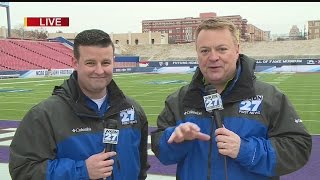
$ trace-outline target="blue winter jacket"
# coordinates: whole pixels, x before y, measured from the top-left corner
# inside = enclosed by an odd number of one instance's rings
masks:
[[[117,129],[119,129],[118,143],[115,149],[118,155],[114,158],[113,173],[114,180],[142,180],[146,179],[149,166],[147,159],[147,149],[148,123],[144,112],[140,105],[130,98],[124,95],[113,80],[108,86],[108,98],[103,104],[99,112],[95,106],[81,91],[77,82],[77,76],[76,71],[61,85],[54,88],[53,95],[30,109],[21,122],[16,132],[10,147],[9,169],[12,178],[16,180],[23,179],[44,180],[88,180],[89,178],[85,161],[88,158],[92,155],[102,152],[106,146],[103,142],[103,132],[107,122],[111,119],[117,120]]]
[[[158,129],[151,133],[152,150],[160,161],[165,165],[177,164],[176,178],[182,180],[206,180],[208,176],[212,180],[225,180],[227,175],[229,180],[256,180],[279,179],[279,176],[295,171],[305,165],[309,158],[311,152],[312,142],[310,134],[307,131],[291,103],[285,95],[275,87],[266,83],[256,80],[254,73],[254,61],[246,56],[241,54],[237,64],[237,74],[232,81],[228,83],[225,89],[221,94],[224,108],[221,112],[224,126],[239,135],[241,139],[240,151],[238,155],[235,159],[228,157],[226,165],[227,173],[225,173],[224,157],[218,151],[214,136],[211,132],[216,129],[215,125],[210,113],[205,110],[203,96],[205,95],[203,77],[198,67],[190,84],[182,87],[178,90],[167,97],[164,108],[157,120]],[[206,141],[194,140],[177,143],[167,144],[169,138],[174,131],[175,127],[184,122],[191,122],[196,124],[201,128],[201,132],[211,135],[211,141]],[[211,145],[212,147],[211,156],[209,150]]]

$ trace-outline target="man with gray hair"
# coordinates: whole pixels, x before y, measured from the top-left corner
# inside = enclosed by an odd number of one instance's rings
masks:
[[[272,85],[257,80],[254,74],[255,61],[247,56],[240,53],[236,27],[232,23],[221,18],[214,18],[203,21],[196,30],[196,49],[199,65],[190,83],[168,96],[165,102],[165,107],[158,117],[157,122],[158,129],[151,133],[152,150],[160,161],[166,165],[177,164],[176,178],[180,180],[211,180],[227,179],[234,180],[256,180],[279,179],[279,176],[290,173],[299,169],[306,164],[310,156],[312,145],[311,135],[307,131],[296,111],[286,95]]]

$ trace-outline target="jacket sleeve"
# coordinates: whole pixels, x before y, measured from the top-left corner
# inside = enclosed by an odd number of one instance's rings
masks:
[[[64,158],[58,159],[56,156],[57,149],[53,130],[48,120],[48,114],[40,109],[36,106],[29,111],[22,120],[15,134],[10,146],[9,167],[9,172],[13,180],[28,179],[36,180],[41,179],[79,179],[83,178],[88,179],[88,173],[84,161],[75,161],[71,159]]]
[[[301,119],[294,108],[292,104],[287,97],[287,96],[281,93],[278,93],[278,97],[275,98],[276,103],[280,105],[280,108],[276,109],[270,114],[272,122],[269,132],[269,136],[272,144],[276,152],[276,157],[277,157],[275,173],[277,175],[281,175],[290,173],[299,169],[305,165],[309,159],[311,153],[312,145],[312,138],[303,124]]]
[[[165,107],[159,115],[157,121],[157,130],[151,132],[151,144],[152,150],[160,161],[162,163],[165,165],[174,164],[179,162],[183,160],[192,145],[193,141],[185,141],[181,143],[174,143],[170,144],[167,142],[173,132],[174,132],[175,128],[178,124],[176,119],[178,119],[179,113],[174,114],[173,110],[174,108],[176,112],[180,109],[178,105],[173,105],[177,103],[172,103],[167,100],[165,102]]]
[[[258,137],[242,138],[241,141],[240,151],[236,160],[251,171],[268,176],[279,176],[290,173],[299,169],[306,164],[311,153],[312,143],[311,135],[308,133],[301,120],[287,96],[277,91],[276,92],[273,97],[272,103],[268,112],[267,119],[270,122],[268,132],[268,138]]]

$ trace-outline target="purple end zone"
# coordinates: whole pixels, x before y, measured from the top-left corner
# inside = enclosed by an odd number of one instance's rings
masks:
[[[281,177],[281,180],[319,180],[320,178],[320,135],[313,135],[312,138],[312,149],[310,158],[306,165],[297,171]]]
[[[316,135],[312,136],[313,141],[313,145],[312,149],[311,156],[307,164],[299,170],[289,174],[281,177],[281,180],[318,180],[320,176],[320,135]],[[166,166],[162,164],[161,163],[155,156],[149,154],[148,159],[151,166],[149,170],[148,169],[148,173],[152,174],[156,174],[167,175],[175,176],[176,166],[177,165],[168,165]],[[7,146],[0,146],[0,163],[8,163],[9,159],[9,147]],[[19,121],[1,121],[0,119],[0,129],[9,128],[17,128],[19,125]],[[148,129],[149,134],[157,128],[153,127],[149,127],[149,131]],[[150,144],[148,144],[148,149],[151,149]],[[0,140],[1,142],[1,137]]]
[[[8,163],[9,159],[9,147],[7,146],[0,146],[0,163]],[[19,125],[20,121],[10,121],[0,120],[0,129],[9,128],[17,128]],[[1,143],[1,139],[0,137],[0,141]]]
[[[148,130],[148,134],[151,134],[151,132],[157,129],[156,127],[149,127]],[[1,124],[0,126],[1,128]]]
[[[13,121],[0,120],[0,128],[17,128],[19,125],[20,121],[16,121],[12,120]]]
[[[165,166],[158,160],[156,156],[148,156],[148,160],[151,166],[149,170],[148,169],[148,173],[153,174],[166,175],[170,175],[174,176],[175,174],[176,169],[176,165],[169,165]]]
[[[306,165],[297,171],[294,172],[283,176],[282,175],[281,180],[319,180],[320,178],[320,170],[319,172],[320,166],[320,135],[314,135],[313,137],[312,135],[313,145],[311,155],[309,160]],[[172,165],[166,166],[162,165],[158,159],[154,156],[149,156],[149,161],[151,165],[151,168],[149,169],[149,173],[156,174],[170,175],[174,176],[175,175],[176,165]],[[149,134],[157,128],[154,127],[150,127],[149,130]]]
[[[9,161],[9,147],[5,146],[0,146],[0,163],[8,163]]]

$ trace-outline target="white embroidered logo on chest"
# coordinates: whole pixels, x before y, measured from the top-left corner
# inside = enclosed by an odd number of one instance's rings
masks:
[[[135,120],[135,111],[133,106],[132,108],[130,108],[120,111],[120,117],[122,125],[134,124],[137,123],[137,120]]]

